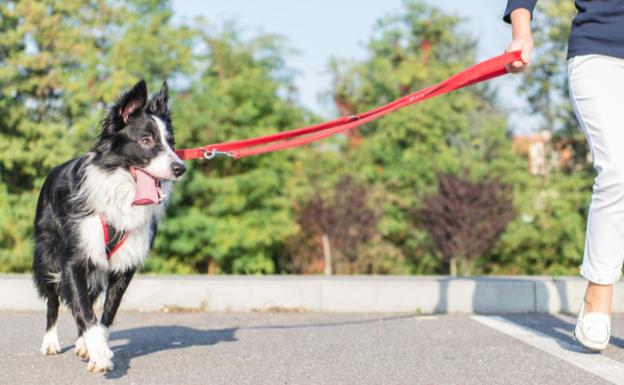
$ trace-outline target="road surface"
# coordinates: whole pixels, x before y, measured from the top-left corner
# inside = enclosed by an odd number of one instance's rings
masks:
[[[256,313],[246,314],[202,313],[144,313],[120,312],[110,337],[115,371],[95,374],[86,371],[86,364],[73,354],[75,331],[73,321],[66,311],[59,316],[59,333],[63,352],[56,356],[42,356],[38,351],[43,333],[44,313],[1,312],[0,329],[4,337],[0,347],[0,384],[251,384],[255,385],[270,384],[401,384],[511,384],[597,384],[624,383],[624,338],[624,317],[614,317],[614,336],[611,346],[601,355],[580,350],[571,337],[574,319],[568,316],[528,315],[499,317],[446,315],[427,316],[405,315],[357,315],[302,313]]]

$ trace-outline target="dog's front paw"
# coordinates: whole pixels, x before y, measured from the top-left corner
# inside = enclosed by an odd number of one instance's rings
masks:
[[[94,359],[93,355],[91,355],[87,366],[87,371],[94,372],[92,373],[101,372],[111,371],[114,369],[114,365],[111,359],[113,355],[112,351],[108,348],[108,352],[103,352],[99,357]]]
[[[87,370],[93,372],[101,372],[113,370],[114,367],[112,361],[113,353],[109,348],[106,339],[107,335],[106,331],[102,326],[97,325],[88,329],[83,336],[85,345],[87,350],[88,360]]]
[[[56,326],[45,333],[41,347],[40,352],[44,355],[55,355],[61,352],[61,350],[56,330]]]
[[[115,368],[112,361],[113,353],[105,343],[94,352],[88,352],[89,361],[87,366],[87,370],[91,372],[100,372],[111,371]]]
[[[89,354],[83,337],[81,336],[76,340],[75,345],[74,353],[86,362],[89,358]]]

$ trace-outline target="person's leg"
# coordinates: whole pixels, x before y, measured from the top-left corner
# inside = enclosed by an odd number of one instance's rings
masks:
[[[624,98],[624,59],[595,55],[576,57],[569,62],[570,93],[577,117],[585,133],[592,155],[597,175],[595,180],[588,218],[584,256],[580,274],[588,280],[588,284],[584,300],[584,309],[579,320],[586,314],[596,313],[608,316],[611,312],[612,286],[620,277],[624,255],[624,108],[621,103]]]
[[[602,285],[596,284],[590,281],[587,286],[584,298],[585,305],[584,308],[584,313],[598,312],[599,313],[610,314],[612,306],[612,293],[613,285]]]

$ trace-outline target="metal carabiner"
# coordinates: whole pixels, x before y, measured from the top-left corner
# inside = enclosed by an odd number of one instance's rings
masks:
[[[210,160],[218,156],[224,156],[232,158],[233,157],[233,153],[229,151],[217,151],[219,150],[213,148],[209,151],[210,150],[203,149],[204,153],[204,158],[208,160]]]

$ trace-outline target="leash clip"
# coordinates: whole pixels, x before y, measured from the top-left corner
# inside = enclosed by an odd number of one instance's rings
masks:
[[[203,149],[204,153],[204,158],[208,160],[214,159],[218,156],[224,156],[232,158],[234,154],[230,151],[220,151],[216,149],[212,148],[214,149],[210,150]]]

